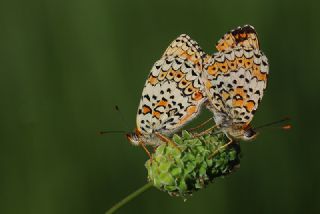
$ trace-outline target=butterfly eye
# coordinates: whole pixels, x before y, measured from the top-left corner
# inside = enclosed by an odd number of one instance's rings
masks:
[[[255,137],[256,136],[256,132],[251,128],[250,128],[244,131],[244,137],[248,139],[251,139]]]

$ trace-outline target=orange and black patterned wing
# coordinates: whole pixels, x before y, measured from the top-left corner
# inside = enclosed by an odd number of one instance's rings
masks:
[[[195,41],[188,36],[184,34],[173,41],[167,49],[160,60],[155,63],[149,75],[144,87],[137,114],[137,128],[144,135],[156,132],[163,133],[171,133],[180,128],[197,115],[200,110],[200,106],[206,98],[204,94],[204,89],[201,77],[203,65],[203,59],[204,53]]]
[[[259,43],[257,34],[253,26],[247,25],[245,25],[245,26],[234,29],[227,33],[217,42],[216,47],[218,51],[224,51],[235,48],[235,47],[240,46],[246,48],[259,49]]]
[[[267,83],[267,79],[269,71],[267,57],[258,49],[247,48],[239,46],[235,48],[220,52],[214,54],[207,65],[205,65],[204,72],[205,89],[206,91],[209,103],[209,108],[214,114],[214,119],[218,125],[245,125],[249,124],[253,117],[263,96]]]
[[[171,43],[164,53],[162,57],[163,58],[170,57],[178,57],[181,59],[189,61],[195,66],[197,70],[201,71],[203,68],[203,59],[206,55],[196,41],[192,40],[189,35],[183,34],[182,34]]]

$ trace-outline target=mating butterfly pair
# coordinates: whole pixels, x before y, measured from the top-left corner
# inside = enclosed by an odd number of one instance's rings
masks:
[[[250,126],[251,121],[266,88],[268,73],[268,60],[259,48],[259,44],[256,32],[252,26],[246,25],[228,32],[220,39],[216,45],[218,52],[212,55],[205,54],[198,44],[187,35],[183,34],[173,41],[164,53],[160,60],[155,63],[145,83],[137,114],[136,123],[137,127],[135,133],[127,134],[127,139],[135,145],[158,145],[163,141],[169,140],[165,138],[179,129],[199,114],[202,103],[213,113],[213,118],[217,127],[232,139],[241,139],[246,140],[254,138],[256,134]]]

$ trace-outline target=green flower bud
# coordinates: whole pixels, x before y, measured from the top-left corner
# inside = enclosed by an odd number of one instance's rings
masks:
[[[195,139],[191,134],[186,131],[183,131],[181,137],[175,134],[172,138],[172,141],[177,145],[175,146],[169,143],[160,145],[152,155],[152,160],[148,160],[145,165],[148,171],[148,179],[157,188],[168,193],[173,196],[180,196],[185,197],[200,189],[204,188],[216,178],[222,176],[229,174],[240,165],[240,148],[239,144],[234,142],[226,147],[222,147],[229,141],[223,134],[209,135],[205,135]]]

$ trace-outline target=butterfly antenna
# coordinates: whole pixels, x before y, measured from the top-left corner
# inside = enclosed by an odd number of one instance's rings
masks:
[[[129,130],[128,126],[126,122],[125,118],[120,110],[119,106],[117,105],[115,105],[115,109],[119,114],[121,118],[121,122],[123,126],[124,127],[128,130]]]
[[[255,130],[261,129],[267,127],[268,127],[279,124],[285,122],[289,121],[291,119],[288,117],[286,117],[280,120],[275,121],[265,124],[259,126],[254,129]],[[289,124],[287,124],[281,127],[281,128],[285,130],[288,130],[292,128],[293,127]]]
[[[281,127],[283,130],[288,130],[292,129],[292,125],[290,124],[288,124]]]
[[[109,134],[120,133],[125,134],[123,133],[128,133],[128,131],[120,130],[113,130],[109,131],[100,131],[97,133],[101,135],[105,134]],[[125,122],[125,120],[118,106],[116,104],[115,109],[120,115],[121,119],[121,121],[122,125],[129,130],[126,125]]]
[[[99,131],[98,133],[101,135],[105,134],[114,133],[128,133],[125,131]]]

